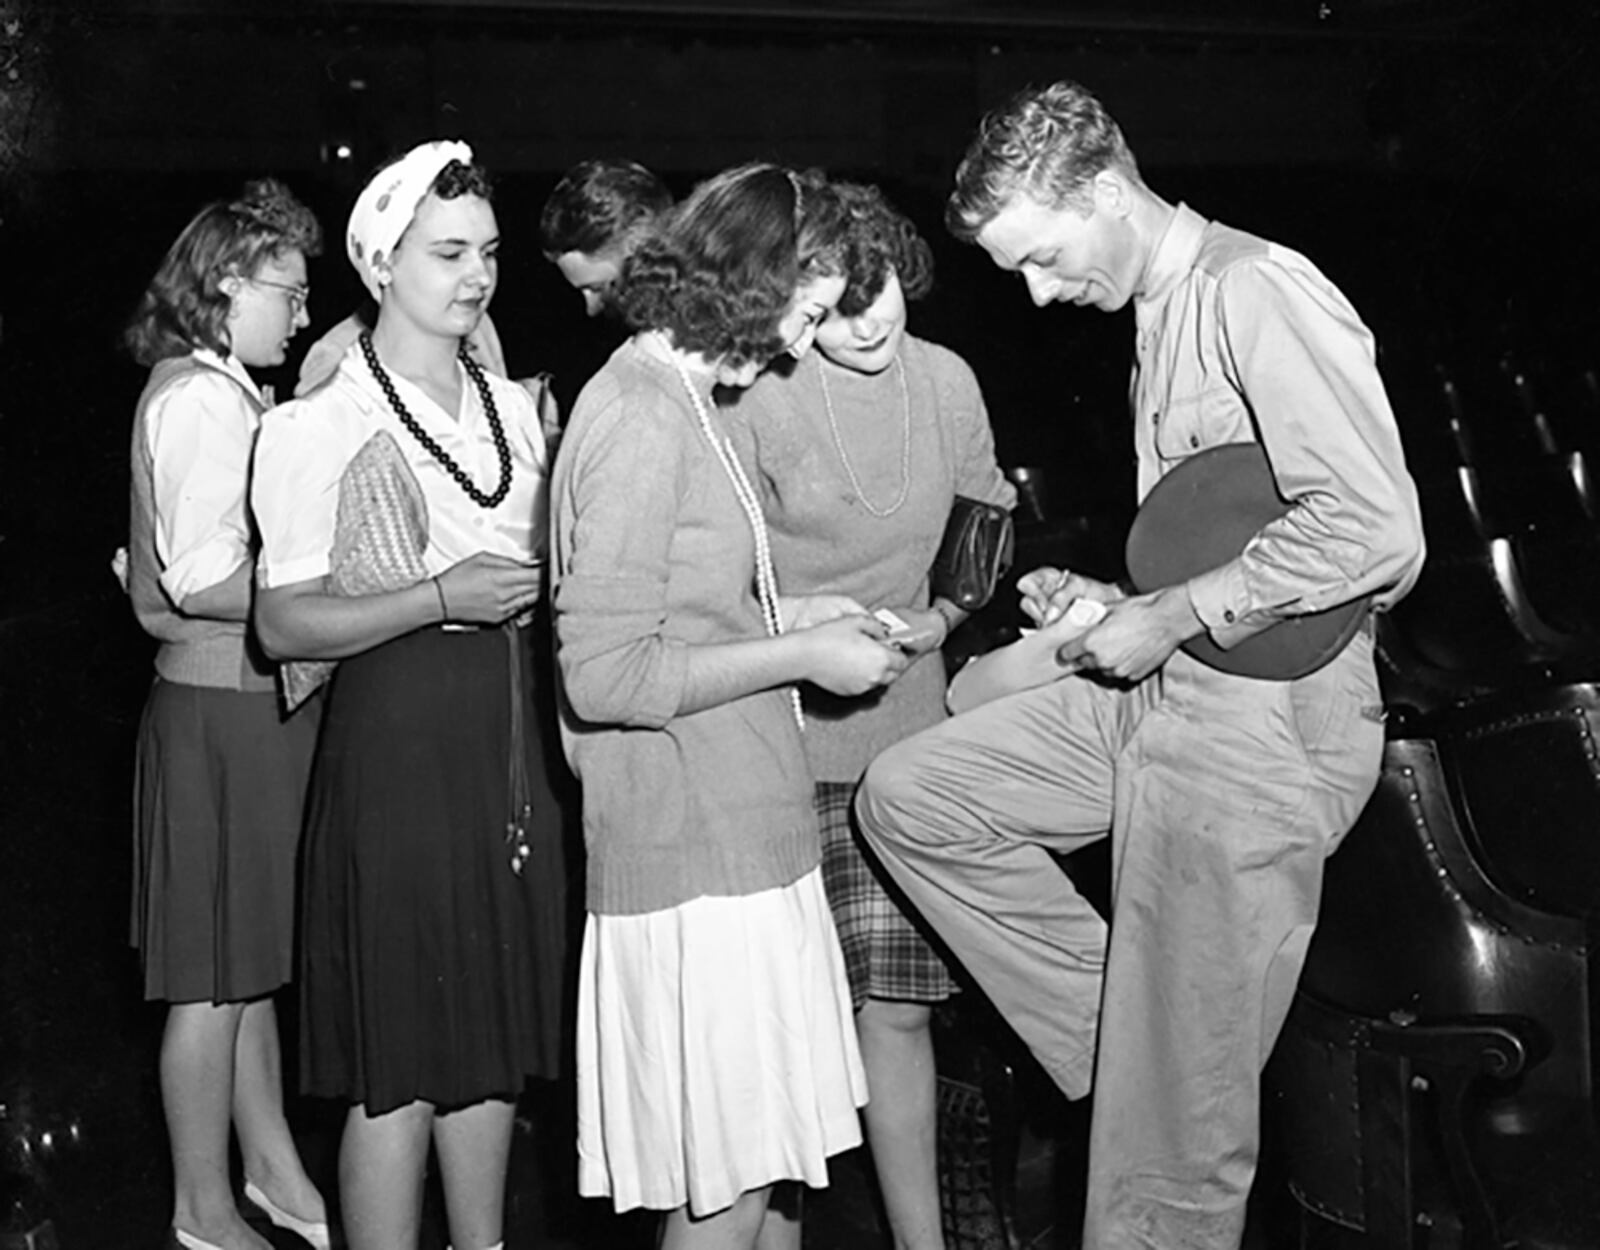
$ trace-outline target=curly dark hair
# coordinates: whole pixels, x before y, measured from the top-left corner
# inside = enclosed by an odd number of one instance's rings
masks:
[[[124,332],[124,342],[137,362],[146,366],[205,347],[225,355],[229,348],[226,326],[231,302],[220,286],[225,277],[253,277],[265,263],[296,251],[310,258],[321,254],[323,233],[315,217],[279,180],[265,178],[248,183],[236,200],[211,202],[201,209],[174,241],[146,289]]]
[[[772,164],[748,164],[724,171],[701,183],[638,244],[625,263],[617,303],[631,328],[667,330],[678,348],[732,364],[769,360],[783,349],[778,328],[800,285],[817,277],[842,274],[847,221],[837,194],[819,171],[796,172]]]
[[[430,185],[429,192],[442,200],[454,199],[464,195],[473,195],[486,201],[493,201],[493,185],[488,171],[477,162],[465,163],[458,160],[452,160],[443,167]]]
[[[593,256],[619,245],[626,252],[628,243],[648,224],[671,207],[674,197],[655,173],[632,161],[617,159],[595,159],[579,163],[567,171],[547,198],[540,219],[541,249],[550,260],[571,251]]]
[[[933,287],[934,265],[931,249],[911,221],[891,205],[877,186],[838,182],[833,185],[848,219],[848,231],[844,253],[844,273],[848,284],[837,306],[837,313],[847,317],[856,316],[871,306],[881,293],[891,271],[897,275],[906,298],[911,301],[925,296]]]

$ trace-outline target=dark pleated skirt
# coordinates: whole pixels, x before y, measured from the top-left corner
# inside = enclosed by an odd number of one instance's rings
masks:
[[[270,994],[292,977],[296,865],[306,785],[317,729],[317,704],[310,704],[285,721],[273,692],[251,693],[173,683],[157,678],[145,703],[137,744],[131,941],[140,951],[146,998],[177,1002],[238,1002]]]
[[[560,809],[551,786],[543,738],[547,723],[536,709],[530,629],[451,632],[434,628],[413,633],[340,663],[332,682],[311,785],[305,846],[301,1054],[305,1092],[361,1104],[374,1116],[419,1099],[446,1108],[517,1095],[529,1076],[554,1076],[559,1062],[566,980],[566,870]],[[521,705],[520,757],[533,813],[527,824],[528,858],[519,877],[513,870],[511,842],[513,689]]]

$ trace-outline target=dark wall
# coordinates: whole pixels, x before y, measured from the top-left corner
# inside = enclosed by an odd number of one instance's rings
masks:
[[[117,537],[127,417],[140,377],[115,351],[115,331],[172,234],[198,203],[265,171],[283,175],[318,211],[332,239],[314,273],[313,326],[300,351],[359,296],[338,240],[347,206],[371,166],[425,136],[463,135],[499,175],[506,262],[495,311],[516,372],[553,368],[568,399],[609,346],[537,254],[535,223],[544,195],[565,166],[589,155],[629,155],[661,171],[680,191],[714,168],[759,155],[881,181],[935,243],[941,283],[913,326],[966,354],[984,381],[1005,459],[1072,463],[1117,442],[1129,335],[1122,319],[1066,310],[1033,311],[1019,287],[943,234],[939,212],[950,174],[979,112],[1020,84],[1070,74],[1095,87],[1118,115],[1158,191],[1308,252],[1349,292],[1386,341],[1456,340],[1474,318],[1573,335],[1584,318],[1596,268],[1589,222],[1596,206],[1596,5],[1546,4],[1537,25],[1511,5],[1473,6],[1479,20],[1398,22],[1224,22],[1205,29],[1146,18],[1134,28],[905,21],[702,20],[615,14],[587,19],[554,6],[87,4],[35,12],[37,102],[29,127],[30,149],[4,191],[8,226],[0,231],[4,374],[12,485],[6,526],[16,540],[49,509],[31,494],[77,480],[94,498],[71,525],[92,552]],[[1121,487],[1117,474],[1089,473],[1081,487]],[[65,576],[54,558],[29,578]]]

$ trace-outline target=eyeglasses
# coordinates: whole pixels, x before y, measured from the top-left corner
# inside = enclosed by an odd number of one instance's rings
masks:
[[[299,316],[306,308],[310,292],[308,287],[302,287],[259,278],[252,277],[245,280],[253,284],[273,288],[285,292],[292,315]]]

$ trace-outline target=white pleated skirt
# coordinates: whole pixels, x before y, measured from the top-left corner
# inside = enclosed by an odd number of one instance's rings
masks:
[[[666,1211],[686,1205],[698,1217],[730,1206],[741,1193],[787,1179],[826,1187],[828,1157],[861,1144],[858,1110],[868,1097],[843,961],[818,868],[791,885],[749,896],[699,898],[675,908],[641,915],[588,915],[581,959],[577,1034],[579,1187],[585,1197],[610,1197],[619,1212],[641,1207]]]

